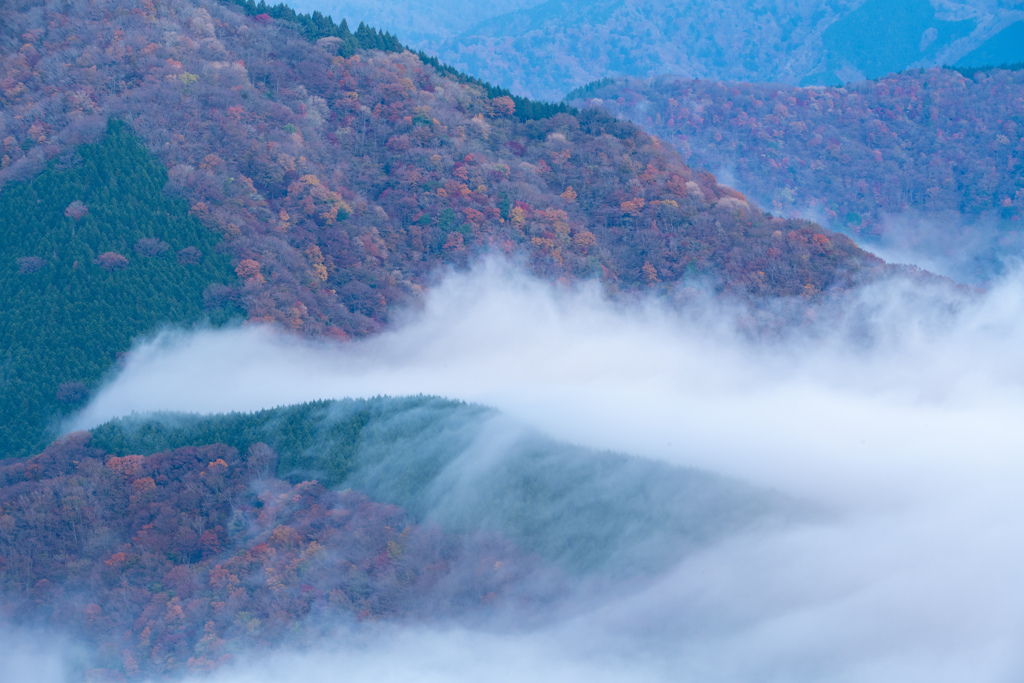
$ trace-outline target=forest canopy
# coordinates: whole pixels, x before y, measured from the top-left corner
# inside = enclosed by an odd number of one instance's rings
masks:
[[[599,97],[600,106],[637,123],[670,142],[696,167],[732,173],[735,183],[775,213],[813,215],[828,227],[844,231],[870,246],[884,239],[898,240],[924,256],[934,244],[958,243],[978,258],[956,274],[966,280],[985,283],[1000,272],[1002,255],[1024,248],[1020,228],[1024,213],[1024,71],[1011,68],[913,70],[839,88],[808,88],[687,80],[667,77],[643,81],[598,82],[575,93],[577,103]]]
[[[217,324],[230,318],[233,309],[217,299],[218,286],[226,290],[236,280],[228,257],[218,249],[219,238],[190,214],[186,202],[166,196],[167,171],[122,122],[112,121],[100,143],[75,146],[30,182],[9,183],[0,194],[0,337],[0,452],[8,456],[35,453],[56,435],[60,419],[81,406],[120,354],[129,350],[137,336],[150,333],[163,325],[191,325],[204,319]]]

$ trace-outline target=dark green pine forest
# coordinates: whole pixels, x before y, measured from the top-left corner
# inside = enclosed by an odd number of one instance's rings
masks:
[[[71,158],[56,162],[30,182],[8,184],[0,195],[0,379],[0,455],[20,456],[38,452],[57,432],[61,418],[79,406],[135,339],[166,324],[187,325],[207,319],[214,324],[224,323],[233,312],[225,308],[211,311],[204,308],[204,292],[210,284],[235,280],[229,257],[217,251],[218,237],[189,214],[186,202],[165,196],[166,171],[124,124],[114,121],[99,144],[79,146]]]

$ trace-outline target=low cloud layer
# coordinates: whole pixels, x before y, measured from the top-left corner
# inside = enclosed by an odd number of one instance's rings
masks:
[[[1012,277],[984,295],[907,282],[876,285],[787,335],[766,342],[735,332],[742,311],[706,301],[677,311],[652,302],[630,308],[607,302],[596,289],[555,289],[493,264],[450,277],[430,295],[424,308],[378,338],[341,346],[313,344],[257,328],[164,334],[133,351],[124,368],[82,413],[74,427],[86,427],[129,412],[250,410],[318,398],[427,393],[486,403],[557,438],[710,469],[816,501],[836,513],[826,522],[740,537],[689,559],[649,587],[613,598],[541,630],[501,631],[383,627],[325,648],[255,660],[214,675],[216,681],[467,680],[884,681],[1012,681],[1024,676],[1024,543],[1018,530],[1024,517],[1024,420],[1024,281]]]
[[[881,238],[854,236],[862,246],[891,263],[912,263],[933,272],[967,283],[987,285],[1018,265],[1024,250],[1024,241],[1013,221],[991,217],[972,218],[953,211],[932,214],[909,211],[901,214],[889,214],[881,217]]]

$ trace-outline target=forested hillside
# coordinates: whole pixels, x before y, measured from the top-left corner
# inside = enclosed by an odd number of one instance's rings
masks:
[[[775,213],[811,215],[834,229],[846,230],[865,245],[897,241],[924,257],[938,255],[947,246],[979,260],[963,264],[957,276],[981,282],[999,272],[1000,258],[1024,248],[1020,233],[1024,201],[1024,70],[989,69],[971,70],[916,70],[840,88],[799,88],[665,78],[598,83],[573,95],[578,104],[598,97],[602,107],[639,124],[673,144],[694,167],[729,173],[737,185]]]
[[[189,214],[186,202],[165,195],[166,170],[121,123],[112,123],[99,144],[73,147],[30,183],[10,182],[0,193],[0,375],[0,453],[25,456],[55,437],[58,418],[80,406],[106,370],[112,367],[118,354],[128,350],[134,338],[164,325],[187,325],[205,319],[216,324],[231,316],[231,303],[220,298],[236,280],[228,257],[217,249],[220,238]]]
[[[207,417],[172,415],[116,420],[93,430],[93,444],[113,454],[151,453],[194,445],[224,443],[243,453],[255,443],[266,443],[278,453],[276,475],[293,483],[313,478],[330,487],[356,489],[379,501],[402,505],[417,521],[430,520],[453,532],[469,533],[482,529],[503,537],[574,574],[597,572],[614,574],[659,571],[688,551],[766,514],[794,513],[797,509],[783,499],[721,477],[616,454],[600,453],[556,442],[510,424],[492,409],[429,397],[310,403],[288,408]],[[477,452],[494,441],[486,436],[501,432],[500,453]],[[659,509],[658,521],[649,518],[649,506]]]
[[[808,224],[774,225],[707,174],[694,174],[669,150],[634,127],[594,113],[520,121],[509,98],[487,99],[477,87],[444,77],[410,53],[369,51],[346,58],[336,55],[339,39],[303,40],[287,22],[246,15],[220,3],[199,6],[180,0],[152,11],[80,17],[75,30],[95,45],[79,47],[69,34],[74,15],[56,17],[53,32],[6,59],[9,113],[52,107],[53,124],[6,116],[10,160],[5,177],[27,175],[58,143],[23,152],[19,140],[57,140],[87,117],[79,106],[118,113],[170,168],[168,192],[187,198],[194,215],[226,238],[244,283],[240,297],[251,319],[274,320],[301,330],[362,334],[378,329],[392,306],[414,296],[439,264],[458,264],[487,249],[524,256],[537,273],[554,278],[598,277],[625,288],[678,280],[686,271],[708,275],[722,288],[757,294],[789,294],[851,283],[863,255],[850,243],[830,237],[828,250],[783,250],[770,274],[762,262],[773,233],[782,228],[811,237],[818,229]],[[45,84],[57,80],[74,83],[99,79],[75,92],[89,101],[70,102]],[[27,69],[27,53],[49,50],[56,73]],[[21,13],[4,22],[10,32],[31,32],[33,14]],[[173,41],[150,42],[155,24],[178,33]]]
[[[0,464],[1,617],[8,623],[44,628],[88,647],[78,670],[68,680],[140,680],[187,672],[199,674],[231,662],[234,654],[256,648],[305,643],[346,624],[369,620],[455,616],[510,599],[537,602],[554,598],[536,564],[501,539],[455,537],[413,523],[402,509],[373,502],[356,492],[335,493],[312,481],[289,484],[262,474],[275,455],[264,445],[242,454],[224,445],[187,447],[148,456],[113,457],[91,446],[88,433],[75,433],[55,443],[33,460]]]
[[[39,0],[15,0],[0,7],[0,197],[17,240],[3,250],[11,296],[22,302],[6,319],[11,379],[32,384],[4,394],[19,403],[4,448],[19,452],[34,442],[44,425],[25,426],[24,419],[51,419],[58,400],[73,406],[134,337],[165,322],[186,323],[203,316],[200,300],[213,309],[236,305],[250,321],[274,323],[304,334],[345,338],[378,332],[396,309],[415,301],[442,268],[464,266],[482,254],[497,251],[549,280],[600,279],[610,291],[672,287],[686,277],[751,301],[847,289],[883,266],[843,236],[825,233],[813,223],[772,219],[706,173],[694,172],[669,148],[632,125],[603,114],[514,98],[426,57],[402,50],[394,36],[362,25],[353,31],[320,15],[300,16],[285,7],[209,0],[74,2],[58,10]],[[83,340],[69,356],[50,364],[40,355],[17,354],[31,330],[48,330],[46,340],[71,328]],[[97,171],[82,143],[102,143],[110,119],[124,122],[113,143],[133,156]],[[71,306],[74,300],[54,294],[70,276],[82,305],[69,317],[46,306]],[[157,170],[127,136],[135,134],[167,171]],[[50,248],[73,229],[79,231],[67,250]]]
[[[435,621],[454,616],[511,610],[541,620],[590,577],[601,586],[625,573],[656,571],[689,552],[755,524],[808,514],[788,499],[706,473],[567,446],[525,432],[508,442],[505,457],[480,460],[480,436],[501,418],[494,411],[440,399],[418,398],[316,403],[257,413],[205,417],[163,415],[144,421],[120,421],[62,438],[37,457],[0,462],[0,616],[15,623],[46,627],[89,646],[80,673],[88,680],[142,679],[182,671],[207,672],[250,648],[294,643],[308,646],[340,625],[379,620]]]

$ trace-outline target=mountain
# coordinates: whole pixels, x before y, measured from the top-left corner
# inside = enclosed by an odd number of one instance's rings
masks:
[[[0,572],[0,678],[15,680],[382,679],[370,670],[401,663],[409,679],[501,674],[514,679],[709,677],[755,680],[851,671],[978,670],[977,623],[1011,643],[999,611],[1015,586],[990,580],[969,609],[941,615],[952,627],[935,640],[934,609],[978,565],[1006,567],[1004,533],[975,553],[970,522],[1005,517],[1006,468],[979,478],[963,452],[1014,444],[974,415],[998,416],[1012,383],[1012,296],[916,285],[931,274],[889,264],[806,218],[775,216],[688,161],[672,144],[596,106],[529,98],[406,47],[391,30],[250,0],[6,0],[0,4]],[[986,69],[848,100],[850,90],[732,87],[723,114],[686,107],[696,127],[743,105],[770,149],[796,143],[774,133],[801,104],[831,107],[815,125],[830,126],[846,107],[864,114],[893,101],[876,119],[906,132],[925,115],[940,121],[954,160],[982,158],[971,145],[1014,145],[1012,155],[988,154],[1013,172],[1017,162],[1015,77]],[[894,13],[884,52],[858,42],[880,9],[872,1],[810,13],[802,36],[820,36],[842,60],[814,62],[811,74],[906,60],[905,24],[920,32],[920,54],[1012,49],[1003,9],[934,13],[918,2]],[[131,415],[63,434],[114,393],[125,414],[153,396],[270,406],[283,395],[375,391],[370,382],[420,387],[428,383],[497,398],[562,432],[699,462],[800,491],[810,502],[707,471],[555,441],[487,407],[429,396],[312,402],[244,413]],[[518,5],[514,30],[547,31],[550,9],[568,25],[617,27],[638,5],[600,1]],[[960,194],[980,198],[977,221],[1018,219],[1017,195],[1006,204],[1002,176],[985,167]],[[729,28],[729,3],[714,6],[722,38],[753,59],[758,44]],[[993,93],[990,110],[972,113],[951,94],[974,84]],[[911,179],[949,175],[915,159],[896,169]],[[664,17],[642,16],[620,34],[640,41]],[[708,11],[665,4],[699,34]],[[503,15],[466,11],[504,41]],[[703,38],[692,42],[729,62],[736,55]],[[762,22],[765,50],[786,18]],[[559,54],[539,41],[516,59]],[[832,155],[848,167],[858,158],[828,141]],[[907,579],[938,588],[905,598]],[[482,277],[455,274],[503,258]],[[252,324],[252,334],[205,328]],[[942,659],[954,641],[971,654]],[[928,133],[905,133],[924,150]],[[793,53],[782,30],[777,54]],[[918,153],[901,142],[884,153]]]
[[[403,48],[393,35],[361,25],[354,32],[319,15],[299,15],[286,7],[206,0],[74,2],[54,13],[40,0],[11,0],[0,9],[0,199],[12,210],[0,214],[6,286],[16,305],[0,319],[0,337],[13,344],[4,358],[0,402],[9,418],[0,453],[27,455],[51,437],[56,420],[87,393],[131,340],[166,323],[222,322],[238,315],[248,321],[277,324],[306,335],[346,339],[378,332],[446,269],[462,267],[484,254],[497,252],[549,280],[599,279],[609,291],[669,290],[686,278],[754,302],[847,289],[882,272],[883,264],[848,239],[805,221],[784,221],[766,215],[707,173],[693,171],[666,144],[606,114],[515,98]],[[60,339],[79,339],[97,329],[104,331],[58,362]],[[110,156],[130,153],[130,164]]]
[[[1024,250],[1020,221],[1024,215],[1024,70],[991,69],[979,70],[914,70],[840,88],[802,88],[773,85],[695,81],[669,77],[597,83],[572,95],[576,104],[595,103],[672,143],[689,163],[730,177],[730,181],[775,213],[811,216],[833,229],[845,231],[867,247],[896,250],[917,263],[944,267],[944,272],[962,280],[985,283],[1001,272],[1003,259]]]
[[[573,88],[604,77],[631,76],[645,78],[668,74],[711,80],[831,85],[877,77],[911,68],[954,64],[974,67],[1024,61],[1024,41],[1017,40],[1024,28],[1024,14],[1019,3],[1008,0],[934,3],[927,0],[831,0],[827,2],[803,2],[795,0],[733,0],[678,3],[667,0],[556,0],[500,6],[483,3],[470,12],[453,15],[448,8],[458,3],[437,2],[428,22],[417,22],[419,3],[412,0],[377,4],[377,8],[331,0],[299,0],[300,7],[396,28],[423,23],[415,44],[457,67],[522,94],[556,100]],[[466,25],[482,13],[488,15],[473,26]]]
[[[677,558],[754,525],[806,516],[809,511],[787,498],[704,472],[560,444],[521,429],[487,408],[427,397],[314,403],[255,413],[211,416],[164,415],[118,421],[61,438],[36,457],[0,461],[0,615],[11,622],[48,629],[87,646],[81,672],[87,680],[138,679],[214,669],[247,649],[301,642],[307,646],[339,626],[388,619],[432,623],[453,616],[482,618],[505,609],[542,618],[595,580],[602,591],[616,590],[622,578],[661,570]],[[502,448],[489,438],[500,431]]]

